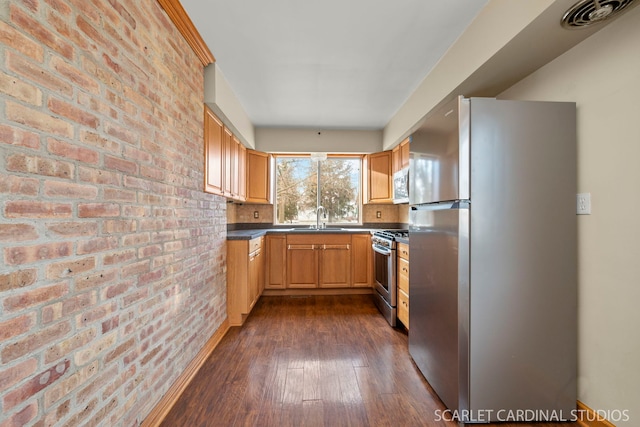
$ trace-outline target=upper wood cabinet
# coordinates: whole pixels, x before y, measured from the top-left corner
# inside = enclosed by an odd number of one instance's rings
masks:
[[[269,174],[270,156],[266,153],[248,149],[239,140],[205,104],[204,113],[205,178],[204,191],[239,201],[253,203],[270,203],[270,183]]]
[[[236,190],[236,199],[242,201],[246,201],[247,185],[247,181],[246,177],[247,173],[246,166],[246,148],[234,135],[233,139],[236,146],[238,150],[236,158],[236,169],[237,173],[235,175],[236,180],[233,186]]]
[[[407,138],[404,140],[392,150],[392,172],[394,173],[405,168],[409,166],[409,153],[410,145],[409,147],[410,138]]]
[[[224,175],[224,152],[223,131],[224,127],[222,123],[207,106],[205,106],[204,123],[205,167],[205,191],[220,195],[224,195],[223,187]]]
[[[266,153],[248,149],[246,151],[246,175],[247,179],[246,184],[247,192],[246,197],[246,201],[250,203],[270,203],[270,193],[269,164],[270,156]]]
[[[367,155],[368,191],[368,203],[392,203],[392,150]]]

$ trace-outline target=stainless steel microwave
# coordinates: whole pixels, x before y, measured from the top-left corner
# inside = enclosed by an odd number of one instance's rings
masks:
[[[405,203],[409,203],[409,169],[410,168],[406,167],[398,171],[393,174],[393,203],[398,204]]]

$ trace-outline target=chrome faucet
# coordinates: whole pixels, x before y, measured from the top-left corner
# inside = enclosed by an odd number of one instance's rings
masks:
[[[321,223],[320,216],[322,211],[322,215],[325,216],[326,216],[326,211],[324,207],[322,206],[318,206],[316,212],[317,220],[316,225],[316,229],[326,228],[324,227],[327,226],[323,223]]]

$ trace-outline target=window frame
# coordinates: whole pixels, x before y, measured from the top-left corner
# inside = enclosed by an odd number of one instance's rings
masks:
[[[358,159],[360,163],[360,168],[358,182],[358,193],[356,197],[358,209],[358,218],[357,222],[327,223],[327,227],[356,226],[361,226],[363,223],[363,208],[366,188],[365,183],[366,154],[342,153],[327,153],[327,159],[332,158]],[[277,164],[278,158],[311,158],[311,153],[271,153],[273,164],[271,176],[273,201],[273,224],[279,226],[287,225],[303,227],[309,225],[304,223],[279,223],[277,215],[278,198],[277,189]]]

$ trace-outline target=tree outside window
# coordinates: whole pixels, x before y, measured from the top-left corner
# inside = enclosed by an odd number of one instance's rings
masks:
[[[277,156],[275,169],[276,179],[276,224],[288,224],[311,225],[316,223],[316,210],[318,206],[318,181],[320,185],[320,205],[326,209],[326,217],[322,221],[328,224],[351,224],[360,222],[360,191],[361,157],[329,157],[325,160],[317,161],[312,161],[310,157]]]

